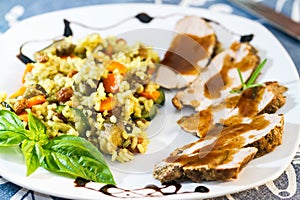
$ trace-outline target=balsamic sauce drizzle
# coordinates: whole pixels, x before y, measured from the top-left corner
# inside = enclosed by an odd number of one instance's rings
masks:
[[[68,22],[69,25],[72,24],[79,26],[83,28],[89,29],[91,30],[102,31],[100,30],[104,31],[103,30],[111,29],[120,25],[133,18],[135,18],[130,16],[130,17],[125,18],[118,22],[114,24],[107,26],[101,27],[97,27],[91,26],[75,21],[70,21],[65,19],[64,21]]]
[[[65,19],[63,20],[64,24],[64,31],[63,35],[64,37],[68,37],[73,35],[73,32],[70,26],[70,22],[67,20]]]
[[[97,27],[89,26],[85,24],[79,22],[66,20],[66,19],[63,20],[64,24],[64,31],[62,36],[59,36],[55,38],[50,39],[51,40],[53,41],[64,38],[64,37],[68,37],[73,35],[73,32],[70,25],[72,24],[77,25],[84,28],[92,30],[96,30],[98,31],[110,29],[118,26],[130,20],[135,18],[139,20],[142,23],[149,23],[154,19],[163,19],[171,17],[177,15],[184,15],[182,14],[176,13],[163,16],[159,16],[153,17],[143,12],[133,16],[127,17],[116,23],[105,27]],[[19,53],[17,57],[22,63],[26,64],[30,63],[34,63],[35,61],[31,59],[23,53],[23,47],[29,43],[33,43],[49,41],[49,39],[47,39],[43,40],[34,40],[28,41],[24,43],[20,46]]]
[[[137,18],[139,20],[143,23],[147,23],[151,22],[154,18],[145,13],[140,13],[136,15],[135,18]]]
[[[114,24],[104,27],[95,27],[84,24],[79,22],[66,20],[66,19],[63,20],[64,24],[64,30],[63,35],[58,37],[59,38],[64,37],[68,37],[73,35],[73,32],[70,25],[73,24],[87,29],[100,31],[110,29],[118,26],[130,20],[135,18],[139,20],[142,23],[149,23],[154,19],[163,19],[175,16],[179,16],[179,15],[183,16],[186,14],[180,13],[174,13],[162,16],[154,16],[156,17],[151,16],[144,12],[141,12],[134,16],[130,16],[121,20],[121,21],[117,22]],[[36,40],[28,41],[24,43],[20,46],[19,53],[17,56],[18,59],[25,64],[31,63],[35,62],[23,53],[23,48],[26,44],[36,42],[43,42],[48,41],[47,39],[45,40]],[[249,42],[253,39],[253,34],[245,35],[241,35],[233,32],[229,30],[218,22],[205,18],[204,19],[205,21],[214,23],[220,26],[230,32],[234,35],[237,35],[241,37],[239,42]],[[55,40],[55,38],[51,40]]]
[[[23,63],[26,64],[30,63],[34,63],[35,61],[31,59],[24,54],[23,55],[22,49],[23,51],[23,45],[24,47],[27,43],[27,42],[23,44],[22,44],[19,49],[19,53],[16,57]]]
[[[180,190],[182,186],[180,183],[174,181],[167,183],[163,184],[160,187],[152,184],[144,187],[143,188],[129,189],[120,188],[114,185],[110,184],[105,185],[99,189],[92,188],[87,186],[87,185],[90,181],[86,180],[82,178],[77,178],[74,183],[76,187],[81,187],[99,192],[109,196],[121,198],[131,198],[152,197],[165,196],[177,194],[196,193],[207,193],[210,191],[207,187],[200,185],[196,187],[193,191],[184,191],[180,192]]]
[[[49,39],[33,40],[27,41],[22,44],[19,49],[19,54],[16,55],[16,56],[22,63],[26,64],[31,63],[35,63],[35,61],[30,58],[23,53],[23,47],[28,44],[31,43],[37,43],[51,41],[52,43],[60,40],[66,37],[64,36],[59,36]],[[66,23],[65,24],[66,26]]]
[[[241,36],[240,41],[241,43],[245,42],[249,42],[253,39],[254,35],[252,34],[247,35]]]
[[[111,29],[120,25],[130,20],[135,18],[139,20],[141,23],[145,23],[145,24],[149,23],[154,19],[163,19],[168,18],[174,16],[183,15],[181,16],[185,15],[180,13],[175,13],[162,16],[151,16],[146,13],[142,12],[134,16],[130,16],[121,20],[120,21],[110,25],[109,26],[99,27],[90,26],[76,21],[71,21],[64,19],[64,22],[68,27],[70,30],[70,24],[78,25],[79,26],[87,29],[99,31],[103,31],[106,30]],[[68,33],[64,32],[64,35],[68,35]],[[66,32],[66,29],[65,30]]]
[[[210,20],[212,19],[203,18],[206,22],[211,23],[212,23],[216,24],[232,34],[232,35],[239,36],[240,36],[240,41],[241,43],[246,42],[251,42],[254,36],[253,34],[243,35],[242,35],[238,33],[236,33],[223,26],[223,25],[216,21]]]

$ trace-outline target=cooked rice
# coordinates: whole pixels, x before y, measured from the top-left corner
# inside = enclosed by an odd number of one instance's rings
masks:
[[[142,43],[137,43],[132,46],[128,45],[125,40],[114,37],[102,38],[97,34],[92,34],[75,44],[73,43],[72,38],[66,38],[64,42],[59,46],[52,46],[35,54],[36,63],[31,63],[33,66],[32,70],[26,74],[24,85],[27,88],[31,88],[37,85],[45,90],[47,97],[47,101],[41,104],[35,105],[31,108],[31,112],[41,120],[43,121],[47,128],[47,133],[50,138],[64,134],[79,135],[89,140],[104,153],[111,155],[111,159],[121,162],[131,161],[136,153],[145,153],[149,142],[145,129],[150,122],[142,118],[142,111],[149,112],[155,105],[153,99],[148,99],[139,95],[142,91],[152,92],[160,87],[150,81],[151,77],[147,70],[155,68],[155,63],[158,62],[158,56],[152,49],[146,48]],[[103,83],[100,79],[107,77],[109,73],[107,67],[112,60],[120,63],[125,66],[127,71],[119,85],[118,92],[114,93],[106,93]],[[25,93],[13,98],[7,98],[5,93],[0,93],[0,101],[8,103],[13,109],[16,102],[30,94],[27,89]],[[73,94],[71,98],[64,102],[57,102],[55,98],[58,92],[67,87],[73,89]],[[117,99],[117,103],[114,110],[99,112],[102,101],[110,97]],[[87,119],[90,128],[80,133],[79,129],[83,122],[75,113],[81,111]],[[72,56],[63,56],[57,54],[64,53],[65,50],[72,50]],[[117,70],[113,70],[113,75],[120,72]],[[7,109],[2,104],[0,109]],[[75,107],[79,111],[73,111]],[[63,103],[64,107],[60,108]]]

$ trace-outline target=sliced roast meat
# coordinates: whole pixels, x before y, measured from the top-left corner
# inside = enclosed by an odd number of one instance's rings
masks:
[[[181,128],[187,132],[195,134],[199,137],[205,137],[209,130],[221,124],[225,126],[229,126],[243,122],[248,121],[255,116],[259,114],[266,113],[274,113],[281,107],[285,104],[285,99],[284,92],[288,89],[277,82],[267,82],[261,86],[253,88],[248,89],[239,94],[231,94],[224,100],[218,104],[209,106],[208,108],[197,112],[189,116],[185,116],[178,120],[178,124],[182,127]]]
[[[198,158],[193,161],[187,163],[184,167],[184,172],[187,177],[192,181],[196,182],[200,182],[206,180],[210,181],[219,180],[223,180],[236,179],[238,176],[238,174],[246,164],[252,160],[257,152],[257,148],[253,147],[239,149],[238,148],[234,149],[215,150],[208,152],[203,152],[197,153],[193,155],[188,156],[195,156]],[[189,158],[186,159],[189,160]]]
[[[253,118],[252,122],[238,124],[224,128],[212,130],[206,137],[177,149],[161,162],[156,165],[153,173],[154,177],[164,183],[169,181],[190,179],[195,182],[200,182],[206,180],[225,180],[237,177],[239,171],[254,157],[258,157],[274,150],[274,148],[282,143],[282,137],[284,125],[284,119],[283,115],[273,114],[262,114]]]
[[[198,76],[201,69],[207,66],[208,63],[212,56],[217,45],[217,39],[214,31],[211,27],[205,20],[198,16],[187,16],[177,22],[175,30],[178,34],[176,34],[168,50],[165,54],[160,66],[157,71],[157,73],[155,81],[163,87],[170,89],[175,88],[181,88],[186,86]]]
[[[189,179],[194,182],[210,181],[219,180],[217,181],[233,179],[238,177],[238,174],[247,163],[252,160],[257,152],[257,148],[253,147],[247,147],[249,148],[236,149],[214,150],[207,152],[203,152],[186,155],[177,158],[174,162],[170,162],[172,157],[166,159],[166,161],[159,163],[155,168],[154,173],[154,177],[159,180],[163,183],[173,181],[181,181]]]
[[[207,69],[200,74],[197,79],[190,84],[187,88],[179,92],[174,96],[172,100],[173,104],[177,109],[181,109],[185,105],[192,106],[198,111],[206,109],[213,104],[217,104],[227,97],[227,96],[232,89],[241,88],[241,83],[237,69],[239,68],[243,77],[245,81],[250,77],[253,71],[258,65],[260,60],[256,53],[256,50],[248,43],[242,43],[236,42],[232,44],[230,48],[223,51],[215,56],[206,69]]]
[[[259,155],[263,155],[264,153],[272,151],[277,145],[281,144],[281,140],[283,128],[284,120],[284,116],[280,114],[266,114],[257,115],[250,121],[233,125],[228,127],[218,127],[210,130],[210,131],[204,139],[201,139],[183,147],[177,150],[178,154],[188,154],[197,152],[205,150],[211,150],[213,146],[213,148],[218,148],[222,147],[231,148],[236,148],[244,146],[253,146],[259,148]],[[267,150],[263,150],[263,146],[254,145],[254,143],[260,141],[260,143],[264,143],[263,140],[267,140],[270,144]]]

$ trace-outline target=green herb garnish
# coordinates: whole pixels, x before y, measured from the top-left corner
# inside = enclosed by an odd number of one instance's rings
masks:
[[[244,82],[241,72],[239,68],[237,69],[238,71],[239,77],[242,84],[242,89],[238,90],[231,90],[230,93],[238,93],[243,91],[249,88],[252,88],[257,87],[263,85],[261,84],[254,83],[267,61],[267,59],[264,59],[255,70],[252,74],[248,81],[247,82],[247,83]]]
[[[68,175],[75,178],[80,177],[89,180],[109,184],[115,184],[113,177],[102,155],[96,147],[86,140],[77,136],[67,135],[63,135],[50,139],[47,137],[45,125],[31,113],[29,113],[28,120],[28,125],[29,129],[26,129],[21,121],[15,113],[5,110],[0,110],[0,146],[6,146],[6,147],[19,145],[24,156],[27,169],[27,176],[33,173],[37,168],[41,166],[50,171],[61,174]]]

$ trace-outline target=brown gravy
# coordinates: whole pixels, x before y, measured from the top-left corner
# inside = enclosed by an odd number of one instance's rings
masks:
[[[243,117],[251,117],[255,116],[258,112],[258,106],[263,97],[264,92],[266,88],[264,87],[256,87],[254,88],[250,88],[246,90],[243,92],[237,105],[237,106],[239,109],[239,115]]]
[[[190,165],[197,166],[207,164],[211,166],[215,166],[221,163],[225,164],[231,161],[236,150],[242,148],[245,144],[245,138],[243,134],[251,130],[261,130],[267,127],[270,122],[265,119],[263,115],[257,115],[250,124],[243,123],[224,128],[219,130],[218,136],[216,134],[217,129],[213,130],[213,137],[219,137],[215,141],[214,143],[201,147],[190,154],[187,154],[170,156],[164,161],[169,162],[173,162],[179,163],[182,165]],[[210,138],[212,134],[208,133],[208,138]],[[203,143],[203,139],[198,141]]]
[[[213,122],[213,118],[212,111],[209,107],[208,109],[203,110],[196,113],[190,117],[184,117],[180,119],[177,123],[181,126],[188,130],[196,131],[195,132],[199,138],[203,138],[205,137]]]
[[[232,80],[231,79],[228,75],[229,70],[232,69],[238,69],[238,68],[243,72],[254,68],[257,64],[259,60],[258,59],[255,55],[250,52],[250,53],[239,62],[235,62],[235,60],[229,55],[227,55],[224,59],[224,63],[222,68],[221,71],[214,76],[209,79],[205,84],[204,89],[204,93],[205,97],[212,99],[220,98],[221,94],[221,90],[226,88],[232,84]],[[241,44],[239,43],[234,43],[231,47],[232,51],[236,51],[240,48]]]
[[[197,67],[197,61],[210,57],[207,53],[208,49],[214,44],[216,43],[216,39],[214,35],[210,35],[203,37],[198,37],[194,35],[183,34],[176,35],[171,44],[169,49],[166,53],[161,63],[168,66],[177,72],[181,74],[188,75],[192,75],[199,74],[199,70]]]

